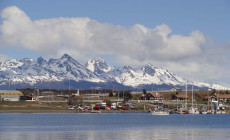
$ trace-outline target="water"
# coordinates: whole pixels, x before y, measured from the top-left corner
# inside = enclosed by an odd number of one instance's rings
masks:
[[[158,116],[153,116],[149,113],[124,113],[92,114],[63,114],[25,113],[0,113],[0,140],[47,140],[51,139],[60,140],[70,140],[74,139],[83,140],[97,140],[104,139],[121,140],[119,139],[138,140],[146,139],[167,140],[172,139],[183,140],[187,139],[190,140],[210,140],[214,139],[223,140],[229,139],[230,135],[230,114],[222,115],[180,115]]]

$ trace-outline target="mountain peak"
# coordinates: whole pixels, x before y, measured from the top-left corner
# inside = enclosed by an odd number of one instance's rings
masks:
[[[111,68],[100,56],[99,58],[95,59],[97,60],[91,59],[84,65],[88,68],[87,69],[91,70],[91,71],[96,73],[99,74],[104,73],[102,72],[107,72],[111,70]]]
[[[150,63],[145,66],[147,67],[152,67],[152,65]]]
[[[73,59],[70,55],[66,54],[64,54],[61,58],[61,59],[65,59],[65,58],[69,60],[72,59]]]
[[[155,71],[154,67],[150,64],[148,64],[143,68],[144,74],[148,74],[149,75],[154,76],[155,72]]]
[[[45,62],[46,61],[42,58],[44,57],[40,57],[38,58],[37,59],[37,63],[41,65],[44,61]]]
[[[105,60],[103,58],[99,57],[94,61],[97,63],[105,63]]]

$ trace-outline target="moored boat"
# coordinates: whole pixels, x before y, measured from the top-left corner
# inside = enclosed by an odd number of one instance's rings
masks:
[[[89,113],[101,113],[101,111],[99,110],[93,110]]]
[[[154,115],[169,115],[169,112],[163,111],[152,111],[151,114]]]

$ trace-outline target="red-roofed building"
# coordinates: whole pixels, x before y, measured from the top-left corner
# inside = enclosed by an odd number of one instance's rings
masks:
[[[224,101],[225,102],[229,102],[230,100],[230,94],[221,94],[217,95],[218,100]]]
[[[157,92],[149,92],[151,93],[147,93],[144,97],[144,94],[141,98],[141,100],[155,100],[156,101],[163,100],[163,95]]]
[[[177,94],[173,95],[172,99],[175,100],[181,100],[179,101],[188,100],[189,99],[187,95],[187,98],[185,94],[180,94],[176,95]]]

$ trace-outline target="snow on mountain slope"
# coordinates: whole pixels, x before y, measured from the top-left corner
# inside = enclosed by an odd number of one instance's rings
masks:
[[[133,68],[129,66],[120,67],[111,67],[101,58],[94,60],[90,60],[84,65],[82,65],[75,60],[70,56],[65,54],[60,58],[56,59],[52,59],[52,58],[47,61],[41,57],[38,58],[37,61],[27,58],[19,60],[18,59],[14,59],[1,63],[0,68],[0,85],[10,85],[27,84],[32,85],[38,83],[42,83],[52,81],[60,82],[68,80],[73,80],[77,82],[81,81],[94,82],[100,83],[113,82],[126,86],[137,88],[140,86],[153,84],[158,85],[162,85],[164,84],[174,86],[183,86],[187,83],[183,78],[179,77],[165,69],[161,68],[156,68],[149,64],[139,68]],[[216,84],[212,84],[201,82],[191,82],[191,81],[187,84],[192,84],[198,87],[205,87],[219,89],[230,89],[223,86]]]
[[[34,83],[38,82],[59,81],[68,80],[68,79],[77,81],[81,80],[93,82],[103,82],[103,80],[99,79],[95,74],[88,70],[83,66],[71,57],[66,54],[61,57],[62,58],[56,59],[50,59],[48,62],[41,57],[36,60],[38,61],[30,60],[32,59],[14,60],[16,59],[12,60],[6,62],[1,65],[0,70],[0,80],[2,84],[9,82],[12,84],[24,83],[28,83],[31,85],[36,84]]]
[[[207,87],[211,89],[222,90],[229,90],[230,88],[226,87],[223,86],[219,84],[215,84],[207,83],[199,81],[196,81],[192,83],[194,85],[200,87]]]
[[[85,64],[85,67],[91,71],[96,73],[99,74],[110,71],[112,68],[112,67],[107,64],[102,58],[99,58],[95,60],[91,59]]]
[[[59,59],[50,59],[48,63],[49,63],[49,66],[52,71],[59,76],[64,77],[67,79],[71,79],[76,81],[83,80],[93,82],[101,82],[104,80],[99,79],[94,73],[87,69],[82,65],[75,60],[70,56],[66,54]]]
[[[131,86],[136,87],[140,85],[151,84],[155,84],[159,85],[163,84],[180,85],[181,85],[186,82],[181,78],[177,76],[174,74],[170,73],[166,70],[161,68],[155,68],[151,65],[149,64],[142,68],[139,68],[125,67],[121,69],[116,69],[108,73],[114,78],[115,82],[116,81],[119,83],[129,86]]]

